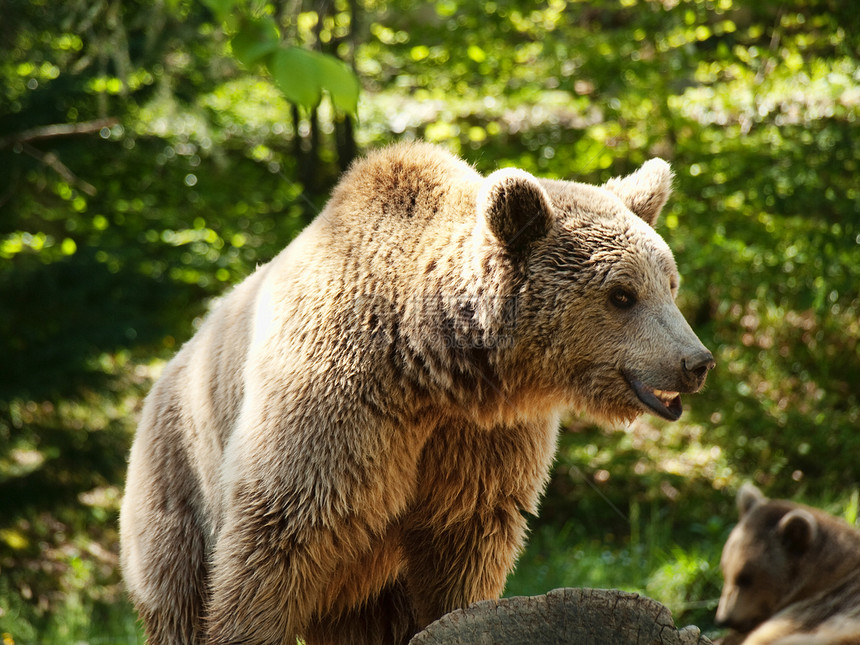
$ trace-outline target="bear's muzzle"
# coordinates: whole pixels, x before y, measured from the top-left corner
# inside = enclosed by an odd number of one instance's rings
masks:
[[[716,364],[713,356],[710,351],[706,350],[691,356],[681,359],[681,370],[683,383],[687,386],[681,391],[692,392],[696,392],[700,390],[704,384],[709,371],[714,368]]]

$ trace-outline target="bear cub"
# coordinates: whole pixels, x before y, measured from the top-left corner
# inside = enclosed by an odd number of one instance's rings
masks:
[[[739,491],[737,498],[740,521],[730,534],[721,557],[724,585],[716,614],[717,623],[733,630],[725,640],[725,645],[860,645],[860,530],[820,510],[790,501],[767,499],[754,485],[746,484]]]

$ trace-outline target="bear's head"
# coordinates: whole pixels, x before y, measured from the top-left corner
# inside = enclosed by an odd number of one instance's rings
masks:
[[[680,278],[670,249],[653,228],[671,190],[672,171],[666,162],[653,158],[632,174],[597,187],[570,181],[540,180],[523,171],[507,168],[485,178],[477,206],[487,233],[519,279],[516,286],[516,316],[514,349],[507,374],[521,377],[521,385],[546,394],[604,419],[631,419],[646,411],[676,421],[682,413],[680,394],[699,391],[715,361],[696,336],[675,304]]]
[[[809,509],[783,500],[768,500],[754,485],[746,484],[740,488],[737,499],[740,521],[730,534],[723,550],[721,561],[724,583],[716,614],[717,625],[733,628],[740,632],[747,632],[773,615],[791,600],[794,593],[802,584],[804,558],[817,539],[820,532],[818,520]]]

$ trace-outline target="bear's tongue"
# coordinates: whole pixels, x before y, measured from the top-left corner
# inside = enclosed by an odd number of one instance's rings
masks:
[[[633,378],[629,378],[629,383],[639,399],[643,403],[650,409],[660,416],[668,420],[675,421],[681,416],[682,410],[682,405],[680,396],[678,392],[666,391],[655,388],[650,388],[637,379]]]

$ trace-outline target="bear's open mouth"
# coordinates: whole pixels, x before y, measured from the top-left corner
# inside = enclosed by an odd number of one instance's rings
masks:
[[[626,379],[641,402],[658,415],[668,420],[673,421],[677,420],[682,414],[682,404],[679,392],[661,390],[656,388],[650,388],[637,379],[629,376],[625,375]]]

